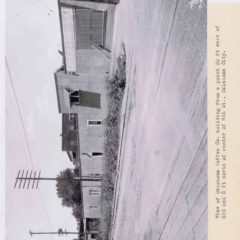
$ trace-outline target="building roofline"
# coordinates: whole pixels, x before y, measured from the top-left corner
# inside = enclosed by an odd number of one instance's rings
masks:
[[[57,70],[54,74],[55,83],[56,91],[57,98],[58,112],[61,113],[60,108],[60,97],[58,89],[58,85],[57,74],[61,69],[61,68]]]
[[[64,67],[65,73],[67,73],[66,64],[65,50],[64,43],[63,30],[62,15],[61,10],[62,2],[61,4],[60,0],[58,0],[59,17],[60,25],[61,39],[62,45],[63,57]]]
[[[87,8],[86,8],[78,6],[73,5],[70,3],[61,3],[63,2],[60,3],[62,7],[70,8],[75,9],[89,9]]]

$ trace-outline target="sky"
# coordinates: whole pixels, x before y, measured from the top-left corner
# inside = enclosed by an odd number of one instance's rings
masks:
[[[58,15],[57,0],[8,0],[5,4],[5,74],[6,78],[5,85],[5,154],[6,178],[5,199],[6,209],[5,227],[6,240],[30,240],[29,230],[36,231],[55,231],[59,228],[70,230],[76,230],[76,222],[72,215],[70,209],[62,206],[56,194],[55,182],[40,182],[39,191],[35,189],[14,189],[15,178],[19,170],[40,170],[43,177],[55,177],[62,169],[73,166],[69,160],[66,153],[61,151],[61,116],[58,112],[54,76],[54,71],[62,65],[62,58],[58,52],[61,48],[60,28]],[[52,240],[60,238],[49,236],[32,236],[34,240]],[[71,239],[74,237],[60,237],[61,239]]]

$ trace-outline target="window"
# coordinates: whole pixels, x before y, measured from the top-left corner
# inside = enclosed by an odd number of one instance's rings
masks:
[[[73,121],[73,124],[74,130],[77,130],[77,121],[76,117]]]
[[[99,206],[89,206],[89,209],[99,209],[101,207]]]
[[[77,125],[76,120],[72,120],[70,123],[69,128],[71,130],[77,130]]]
[[[89,191],[89,195],[93,195],[98,196],[100,195],[100,190],[96,189],[90,189]]]
[[[76,159],[77,155],[76,152],[72,152],[73,158],[74,159]]]
[[[97,235],[98,234],[92,233],[91,236],[92,239],[96,239]]]
[[[101,174],[99,173],[91,173],[90,176],[93,177],[101,177]]]
[[[71,105],[79,105],[80,103],[80,98],[79,91],[74,91],[70,92],[70,101]]]
[[[92,152],[92,157],[99,157],[103,156],[103,153],[99,152]]]
[[[87,124],[89,125],[87,126],[102,126],[102,120],[88,120]]]
[[[72,112],[70,115],[70,119],[71,121],[75,119],[75,116]]]
[[[77,128],[77,116],[76,115],[71,113],[69,116],[69,126],[70,130],[76,130]]]

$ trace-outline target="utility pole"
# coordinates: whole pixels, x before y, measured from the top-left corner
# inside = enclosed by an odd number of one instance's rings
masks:
[[[59,228],[58,231],[54,232],[55,231],[46,231],[32,232],[30,229],[29,233],[31,236],[36,235],[58,235],[60,236],[67,235],[65,236],[70,235],[74,235],[79,234],[79,232],[69,231],[65,230],[64,232],[63,229]]]
[[[19,183],[18,186],[19,190],[22,186],[23,190],[25,187],[25,185],[28,190],[30,186],[31,181],[32,183],[32,190],[34,187],[38,188],[39,182],[40,181],[70,181],[68,180],[82,182],[84,181],[91,182],[99,182],[101,181],[101,177],[96,177],[85,176],[70,178],[60,178],[44,177],[40,177],[41,173],[40,170],[38,174],[37,175],[37,171],[30,170],[30,175],[28,169],[25,173],[25,170],[19,170],[16,179],[14,187],[15,188],[17,187],[17,183]],[[23,181],[23,186],[22,184]]]
[[[72,231],[73,232],[69,231],[66,230],[64,232],[63,229],[59,228],[58,231],[54,232],[55,231],[46,231],[32,232],[30,229],[29,233],[31,236],[32,237],[34,235],[56,235],[60,236],[67,235],[65,236],[70,235],[79,235],[84,236],[90,234],[97,234],[100,232],[96,231],[86,231],[81,233]]]

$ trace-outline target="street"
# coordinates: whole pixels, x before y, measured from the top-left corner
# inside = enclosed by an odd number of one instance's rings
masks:
[[[124,122],[121,129],[119,169],[112,227],[112,240],[136,240],[140,239],[149,240],[207,240],[207,234],[207,7],[205,3],[201,8],[196,4],[191,8],[188,0],[151,0],[121,0],[116,9],[113,43],[113,58],[117,57],[121,51],[122,44],[125,44],[127,64],[127,83],[123,105]]]

